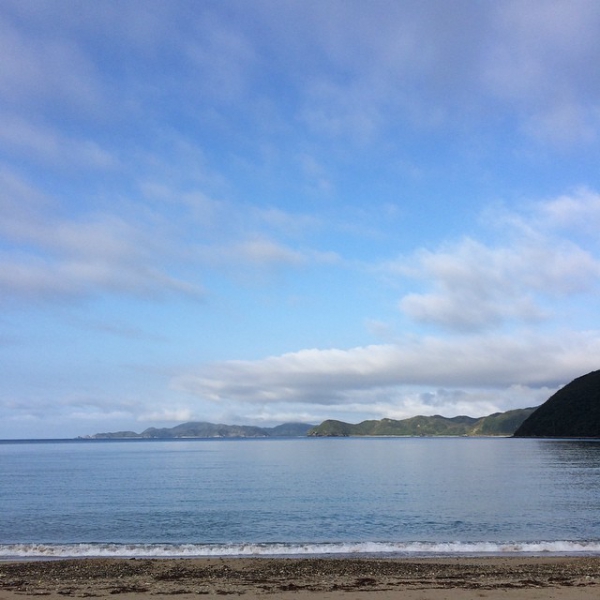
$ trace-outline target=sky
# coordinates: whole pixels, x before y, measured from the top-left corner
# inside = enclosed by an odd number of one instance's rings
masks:
[[[600,368],[600,7],[596,0],[454,0],[251,0],[2,0],[0,16],[0,438],[56,438],[172,426],[189,420],[270,426],[289,421],[400,419],[417,415],[474,416],[539,405],[571,379]]]

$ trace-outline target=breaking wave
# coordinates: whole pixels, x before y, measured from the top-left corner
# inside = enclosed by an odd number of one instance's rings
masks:
[[[256,544],[124,544],[100,543],[60,544],[0,544],[0,559],[81,558],[91,557],[132,558],[237,557],[249,556],[260,557],[289,557],[334,555],[397,556],[444,556],[467,555],[477,556],[496,555],[573,555],[578,554],[595,555],[600,554],[600,541],[541,541],[537,542],[450,542],[446,543],[420,542],[389,543],[383,542],[286,544],[282,543]]]

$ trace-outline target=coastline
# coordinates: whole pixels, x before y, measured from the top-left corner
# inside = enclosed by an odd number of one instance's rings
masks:
[[[199,595],[208,598],[232,595],[243,596],[249,600],[262,597],[363,600],[386,600],[400,596],[405,600],[445,599],[458,598],[462,600],[488,599],[525,600],[553,598],[567,600],[590,600],[600,595],[600,557],[496,557],[402,558],[357,558],[349,556],[334,558],[187,558],[165,559],[116,559],[84,558],[63,560],[9,561],[0,563],[0,600],[11,600],[43,596],[51,600],[62,598],[106,598],[118,596],[123,600],[138,600],[150,596],[191,598]]]

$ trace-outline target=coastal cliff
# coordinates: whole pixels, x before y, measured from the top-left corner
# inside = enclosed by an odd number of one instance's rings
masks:
[[[554,394],[521,424],[515,433],[515,437],[537,437],[600,438],[600,369],[575,379]]]

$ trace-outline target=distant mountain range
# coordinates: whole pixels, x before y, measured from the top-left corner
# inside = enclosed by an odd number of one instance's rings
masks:
[[[527,408],[498,413],[479,418],[464,416],[448,418],[439,415],[429,416],[419,416],[402,420],[385,419],[377,420],[369,420],[356,424],[351,424],[334,420],[328,420],[308,432],[308,436],[511,436],[526,418],[530,416],[536,409],[532,408]]]
[[[137,438],[146,439],[202,438],[256,438],[279,437],[303,437],[315,426],[311,424],[295,423],[287,423],[274,427],[269,428],[252,426],[217,424],[205,422],[189,422],[170,428],[149,428],[140,433],[136,433],[132,431],[122,431],[106,433],[98,433],[85,438],[90,439],[133,439]]]
[[[287,423],[271,428],[240,425],[215,424],[206,422],[189,422],[170,428],[149,428],[140,433],[125,431],[97,433],[86,438],[91,439],[159,439],[192,438],[248,438],[324,436],[338,437],[343,436],[489,436],[510,436],[535,409],[531,408],[498,413],[480,418],[461,416],[450,418],[439,416],[420,416],[403,420],[386,419],[367,421],[354,425],[340,421],[328,420],[317,426],[303,423]]]

